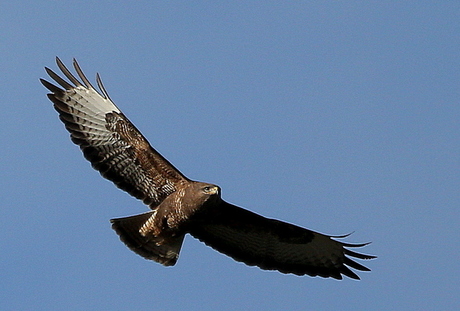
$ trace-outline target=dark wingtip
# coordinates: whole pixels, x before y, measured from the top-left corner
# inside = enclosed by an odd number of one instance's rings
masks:
[[[349,267],[361,271],[370,271],[372,270],[351,259],[347,256],[363,260],[368,260],[377,258],[377,256],[365,254],[363,254],[349,250],[348,248],[358,248],[366,246],[372,243],[371,242],[363,243],[347,243],[336,241],[341,243],[345,257],[342,268],[340,272],[345,275],[353,279],[360,280],[359,276],[349,269]],[[347,237],[352,233],[340,236],[333,236],[333,238],[343,238]]]

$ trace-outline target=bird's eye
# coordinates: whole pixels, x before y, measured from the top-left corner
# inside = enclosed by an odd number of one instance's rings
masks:
[[[215,194],[219,191],[217,191],[217,187],[215,186],[204,186],[202,189],[203,192],[209,194]]]

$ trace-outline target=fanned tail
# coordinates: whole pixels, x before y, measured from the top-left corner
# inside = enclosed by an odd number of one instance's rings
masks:
[[[171,266],[175,264],[179,256],[179,254],[185,234],[166,238],[159,238],[143,230],[145,224],[155,216],[156,211],[146,213],[123,218],[111,219],[112,227],[117,233],[122,241],[133,251],[144,258],[156,261],[166,266]]]

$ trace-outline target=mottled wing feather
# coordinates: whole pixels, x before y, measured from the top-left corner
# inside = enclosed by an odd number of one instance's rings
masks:
[[[42,84],[52,92],[48,95],[66,128],[70,132],[72,141],[80,147],[86,159],[90,161],[93,167],[100,172],[102,176],[112,181],[120,188],[154,208],[170,194],[175,191],[181,183],[186,183],[190,181],[183,175],[170,163],[156,151],[150,145],[143,136],[110,99],[98,74],[97,83],[101,91],[99,92],[93,87],[74,59],[74,66],[76,71],[82,82],[81,82],[65,67],[58,57],[56,60],[59,68],[71,83],[66,81],[47,67],[46,71],[50,77],[58,83],[63,89],[47,81],[41,79]]]
[[[349,267],[363,271],[370,270],[346,256],[362,259],[370,259],[375,257],[353,252],[343,247],[357,247],[362,246],[366,244],[345,244],[332,239],[328,236],[313,231],[280,221],[266,218],[236,206],[224,202],[220,205],[210,208],[196,216],[196,223],[190,227],[190,233],[206,244],[236,260],[268,270],[277,270],[283,273],[327,277],[342,279],[342,274],[354,279],[360,279]]]

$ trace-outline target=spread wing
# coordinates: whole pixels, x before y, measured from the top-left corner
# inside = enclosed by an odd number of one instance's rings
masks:
[[[154,208],[182,184],[190,181],[155,150],[151,146],[143,136],[110,99],[98,74],[97,83],[100,91],[96,90],[85,76],[75,60],[73,64],[81,82],[68,70],[60,60],[56,58],[57,65],[71,83],[67,82],[50,69],[45,68],[50,77],[58,83],[62,88],[54,85],[47,81],[40,79],[43,85],[52,92],[48,95],[66,128],[70,132],[71,140],[80,147],[86,159],[90,161],[93,167],[100,172],[102,176],[112,181],[117,186]]]
[[[211,207],[203,213],[196,215],[196,223],[188,229],[192,235],[213,248],[231,257],[248,265],[254,265],[267,270],[277,270],[283,273],[292,273],[298,275],[305,275],[327,277],[342,279],[342,274],[354,279],[360,279],[349,267],[362,271],[371,271],[348,257],[354,257],[360,259],[372,259],[376,256],[360,254],[346,248],[361,247],[368,244],[348,244],[334,240],[330,237],[313,231],[280,221],[266,218],[254,213],[222,201],[222,204]]]

